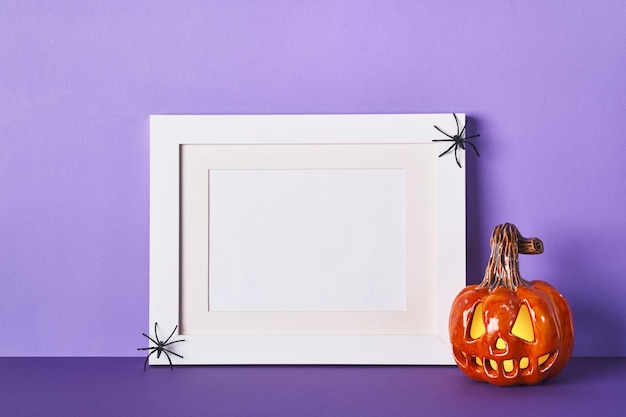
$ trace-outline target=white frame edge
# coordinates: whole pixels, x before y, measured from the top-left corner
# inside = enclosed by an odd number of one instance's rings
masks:
[[[248,115],[244,116],[150,115],[150,334],[155,322],[159,322],[159,335],[164,339],[179,322],[179,214],[179,149],[182,144],[219,143],[207,140],[207,132],[219,131],[220,143],[276,144],[285,143],[431,143],[432,139],[443,137],[432,126],[437,125],[445,131],[455,133],[456,127],[452,113],[440,114],[343,115]],[[432,334],[408,335],[180,335],[174,333],[173,340],[184,337],[186,342],[176,344],[176,349],[185,359],[173,358],[176,364],[350,364],[429,365],[454,364],[448,334],[448,314],[453,299],[465,285],[465,168],[458,168],[453,154],[437,158],[451,143],[443,142],[433,146],[433,156],[436,160],[437,250],[437,315],[436,332]],[[150,359],[151,364],[169,364],[165,358],[157,359],[154,354]],[[319,129],[336,131],[335,136],[319,135]],[[457,114],[460,124],[465,125],[465,114]],[[464,154],[460,151],[459,158],[464,167]]]

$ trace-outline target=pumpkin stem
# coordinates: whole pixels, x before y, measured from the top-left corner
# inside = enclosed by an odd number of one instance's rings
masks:
[[[515,225],[507,223],[495,227],[490,240],[491,253],[483,280],[478,287],[481,288],[487,287],[491,291],[501,286],[515,291],[519,287],[526,287],[531,284],[522,278],[519,271],[519,263],[518,254],[539,254],[543,252],[543,244],[541,240],[537,238],[526,238],[521,235]]]

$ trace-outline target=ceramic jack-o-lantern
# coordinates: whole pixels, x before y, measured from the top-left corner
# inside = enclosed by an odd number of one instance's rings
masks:
[[[570,309],[564,297],[548,283],[541,281],[526,281],[519,274],[518,253],[538,254],[543,252],[543,244],[538,238],[523,238],[513,224],[503,224],[495,228],[490,241],[491,253],[483,281],[477,285],[470,285],[460,292],[453,303],[449,320],[449,328],[454,358],[460,369],[471,378],[502,386],[526,384],[535,384],[560,372],[572,354],[574,338],[572,319]]]

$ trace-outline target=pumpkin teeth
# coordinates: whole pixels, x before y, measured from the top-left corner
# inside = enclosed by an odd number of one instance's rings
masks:
[[[557,351],[541,356],[538,361],[539,367],[540,372],[544,372],[550,368],[555,362],[558,356],[558,351]]]
[[[521,370],[525,375],[533,370],[529,368],[530,364],[530,357],[521,357],[519,361],[514,359],[505,359],[500,362],[493,359],[485,358],[482,359],[476,356],[472,356],[460,350],[455,350],[455,357],[460,365],[464,368],[468,366],[475,369],[482,369],[490,377],[495,378],[501,373],[508,377],[515,377]],[[557,351],[540,356],[537,361],[539,371],[543,372],[549,369],[555,362],[558,355]]]
[[[475,370],[483,369],[483,361],[479,358],[475,356],[471,356],[463,352],[458,352],[460,353],[455,352],[455,357],[457,364],[463,368],[469,368]]]
[[[484,365],[484,369],[486,374],[491,377],[497,377],[499,372],[498,371],[498,363],[494,360],[490,359],[486,359],[483,363]]]
[[[519,365],[520,369],[524,370],[524,369],[528,368],[530,362],[528,357],[522,357],[520,360]]]
[[[514,361],[510,359],[506,360],[505,359],[502,363],[502,367],[503,367],[505,373],[511,373],[514,369]]]
[[[468,365],[468,358],[466,353],[460,350],[455,348],[453,351],[454,357],[457,363],[464,368]]]

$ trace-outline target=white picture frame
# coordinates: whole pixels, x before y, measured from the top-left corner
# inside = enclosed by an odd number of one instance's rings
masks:
[[[150,115],[150,333],[157,321],[160,340],[164,340],[179,325],[171,340],[185,340],[170,347],[183,358],[171,356],[174,364],[379,364],[400,365],[454,364],[448,334],[448,315],[453,298],[465,285],[465,170],[457,165],[453,152],[439,157],[452,143],[431,141],[444,138],[433,126],[453,134],[458,131],[454,116],[449,114],[335,115]],[[402,245],[404,265],[386,264],[404,272],[406,303],[366,310],[377,303],[367,298],[360,311],[346,311],[331,304],[326,308],[323,294],[314,304],[316,311],[298,311],[277,301],[277,309],[256,307],[242,311],[212,311],[209,306],[209,247],[218,247],[226,233],[210,235],[209,199],[216,198],[209,188],[211,172],[229,174],[218,178],[237,178],[238,171],[253,177],[256,171],[287,171],[288,177],[300,170],[311,170],[322,186],[337,182],[326,177],[337,172],[353,172],[357,181],[381,178],[382,184],[399,184],[394,169],[403,171],[404,198],[384,209],[396,214],[394,205],[403,200],[404,228]],[[151,355],[150,364],[169,364],[166,357]],[[251,251],[232,254],[245,265]],[[277,258],[270,258],[270,276]],[[464,152],[458,152],[458,157],[464,167]],[[466,116],[456,114],[462,127]],[[216,196],[228,195],[229,187],[222,187],[225,191]],[[231,224],[225,216],[219,224]],[[377,285],[375,276],[369,280],[372,285]],[[384,231],[375,240],[380,244]],[[392,254],[385,262],[395,262]],[[286,227],[277,222],[275,229]],[[380,176],[383,171],[393,175]]]

